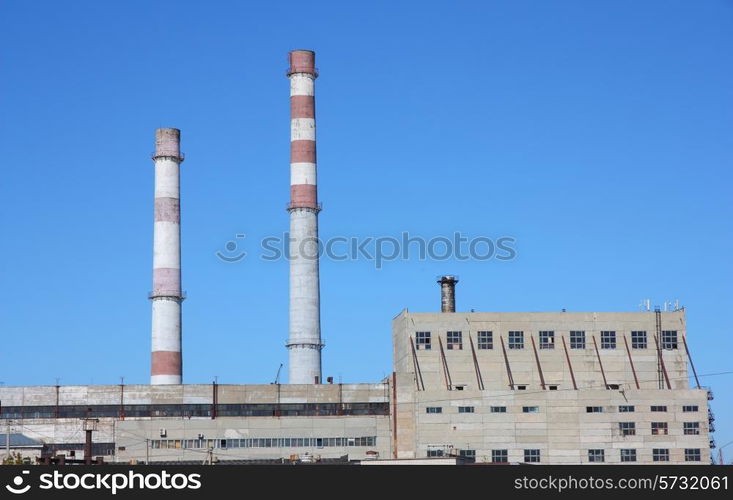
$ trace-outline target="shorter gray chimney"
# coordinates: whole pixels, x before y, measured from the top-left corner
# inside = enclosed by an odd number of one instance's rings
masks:
[[[455,312],[455,285],[459,280],[458,276],[447,275],[437,277],[437,281],[441,286],[441,313],[450,313]]]

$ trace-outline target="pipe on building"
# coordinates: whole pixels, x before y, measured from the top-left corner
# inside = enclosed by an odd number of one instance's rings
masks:
[[[630,349],[629,348],[628,342],[624,334],[623,338],[627,354],[634,379],[636,388],[637,390],[640,389],[640,386],[638,378]]]
[[[442,367],[443,367],[444,377],[446,385],[446,389],[450,391],[453,387],[452,380],[447,362],[443,348],[442,341],[440,337],[438,337],[439,345],[439,349]]]
[[[394,371],[391,378],[392,400],[391,409],[393,421],[392,438],[393,454],[393,458],[396,459],[398,458],[398,446],[397,442],[398,436],[397,428],[398,424],[397,419],[397,375]]]
[[[424,383],[419,363],[413,338],[410,335],[410,342],[414,369],[415,373],[416,389],[418,391],[423,390],[424,392],[425,388]]]
[[[593,334],[592,337],[595,351],[599,365],[603,381],[604,387],[605,389],[609,389],[609,385],[606,377],[605,372],[600,355],[595,337]]]
[[[184,160],[180,150],[180,130],[169,128],[156,130],[156,138],[155,151],[152,158],[155,165],[154,242],[153,273],[153,289],[149,297],[152,301],[152,328],[151,385],[182,384],[181,326],[181,305],[184,298],[181,286],[180,209],[180,163]]]
[[[455,313],[455,285],[459,282],[458,276],[446,275],[438,277],[437,281],[441,286],[441,313]]]
[[[505,366],[508,378],[510,390],[515,390],[515,385],[511,369],[504,342],[503,338],[500,334],[499,337],[502,349],[503,357],[505,362]]]
[[[564,336],[561,336],[562,341],[566,359],[570,373],[573,386],[574,390],[578,390],[578,389],[573,369],[569,354],[565,340]]]
[[[477,379],[477,385],[479,390],[484,390],[484,385],[481,373],[479,364],[471,335],[470,336],[470,332],[468,336],[471,350],[474,367],[475,372]]]
[[[533,351],[537,366],[539,376],[542,390],[546,390],[546,386],[543,371],[534,339],[533,335],[530,335]]]
[[[318,215],[321,209],[317,196],[315,104],[314,89],[318,74],[315,65],[315,52],[308,50],[294,50],[289,53],[289,65],[291,124],[290,202],[287,207],[290,215],[290,233],[289,252],[290,260],[289,337],[286,346],[289,351],[289,384],[316,384],[321,382],[321,352],[324,346],[321,339],[320,324],[319,247],[318,238]]]

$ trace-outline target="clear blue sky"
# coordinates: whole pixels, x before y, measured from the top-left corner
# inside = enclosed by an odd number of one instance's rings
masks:
[[[147,383],[149,366],[153,169],[149,156],[155,127],[180,127],[187,159],[182,168],[184,289],[184,368],[187,383],[268,383],[286,357],[288,264],[251,258],[229,265],[214,257],[236,233],[247,233],[243,248],[255,254],[257,238],[286,231],[289,175],[289,112],[285,54],[292,48],[314,48],[321,74],[316,84],[322,236],[394,236],[404,231],[429,237],[453,233],[517,237],[518,258],[511,262],[391,262],[378,271],[371,262],[322,262],[324,373],[347,382],[378,380],[391,371],[390,319],[403,308],[431,312],[439,307],[435,274],[460,274],[458,308],[494,311],[584,310],[628,311],[646,297],[656,304],[678,298],[688,309],[688,336],[700,373],[733,371],[730,317],[733,248],[731,191],[733,147],[732,1],[623,1],[349,2],[5,1],[0,6],[0,185],[2,245],[0,249],[0,380],[9,385],[64,383]],[[719,443],[733,440],[732,375],[703,379],[714,389]]]

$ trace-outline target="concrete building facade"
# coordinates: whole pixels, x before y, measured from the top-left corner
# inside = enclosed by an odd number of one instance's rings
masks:
[[[473,458],[480,462],[521,462],[555,464],[611,463],[710,463],[708,390],[689,388],[687,368],[684,310],[672,312],[602,313],[401,313],[393,321],[393,337],[396,390],[396,458],[457,455]]]

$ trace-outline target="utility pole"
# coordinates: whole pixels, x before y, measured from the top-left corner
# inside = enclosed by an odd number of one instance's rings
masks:
[[[723,453],[723,449],[733,444],[733,441],[731,441],[727,443],[722,445],[723,446],[718,447],[718,457],[719,465],[725,465],[724,460]]]
[[[7,420],[6,421],[6,441],[5,445],[6,449],[6,456],[8,460],[11,458],[10,451],[10,425],[11,421],[9,419]]]

